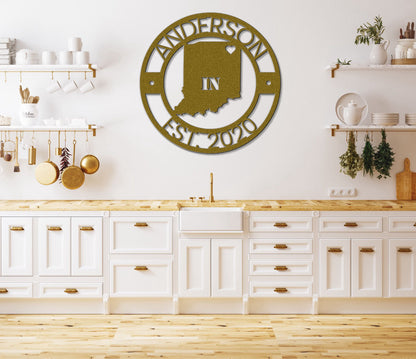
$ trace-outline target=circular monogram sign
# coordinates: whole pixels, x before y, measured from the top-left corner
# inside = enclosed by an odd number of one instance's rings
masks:
[[[203,153],[221,153],[235,149],[253,140],[267,125],[276,110],[280,93],[280,73],[276,56],[265,38],[254,28],[245,22],[232,16],[218,13],[202,13],[186,17],[170,25],[156,38],[147,52],[142,65],[140,83],[142,100],[148,116],[159,131],[170,141],[187,150]]]

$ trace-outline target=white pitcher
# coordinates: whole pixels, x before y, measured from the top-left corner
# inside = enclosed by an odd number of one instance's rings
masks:
[[[390,41],[386,40],[379,44],[374,44],[371,50],[370,55],[370,64],[373,65],[382,65],[386,63],[387,59],[387,50],[389,46],[390,42]]]

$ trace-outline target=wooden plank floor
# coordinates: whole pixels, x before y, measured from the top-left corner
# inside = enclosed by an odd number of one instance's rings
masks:
[[[249,359],[336,358],[390,358],[399,359],[416,358],[416,315],[337,316],[279,315],[178,315],[75,315],[71,316],[57,315],[0,315],[0,358],[97,359],[154,358],[245,358]]]

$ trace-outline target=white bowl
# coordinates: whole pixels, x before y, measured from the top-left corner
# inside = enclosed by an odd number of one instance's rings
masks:
[[[398,124],[399,120],[397,119],[374,119],[373,117],[372,122],[374,125],[385,126],[393,126]]]

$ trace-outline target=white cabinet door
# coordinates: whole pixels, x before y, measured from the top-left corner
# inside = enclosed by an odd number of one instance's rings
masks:
[[[210,239],[179,239],[179,296],[184,297],[210,297]]]
[[[1,242],[2,256],[2,276],[31,276],[33,271],[32,270],[32,219],[23,217],[7,217],[2,219],[2,238]]]
[[[350,297],[350,239],[320,239],[320,290],[320,296],[325,297]]]
[[[389,239],[389,295],[392,297],[411,297],[416,296],[416,239]]]
[[[351,246],[351,269],[352,273],[351,284],[351,293],[353,297],[382,297],[382,239],[352,239]]]
[[[212,297],[242,297],[242,240],[238,239],[212,239],[211,246],[211,271],[212,273],[211,286]]]
[[[73,276],[102,276],[102,218],[98,217],[75,217],[71,219],[72,255],[72,260],[71,267]]]
[[[66,217],[46,217],[38,219],[38,235],[39,257],[39,276],[70,276],[70,239],[70,219]]]

